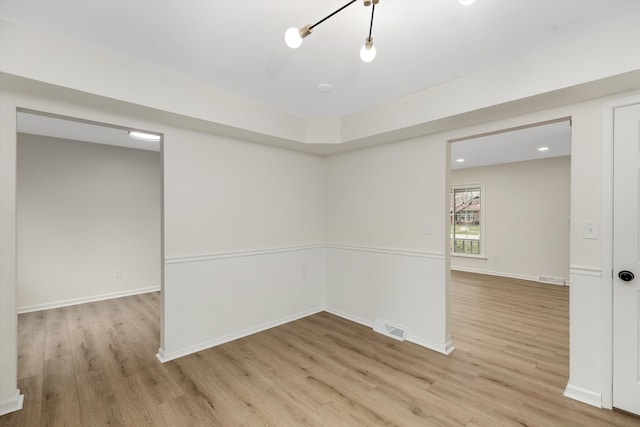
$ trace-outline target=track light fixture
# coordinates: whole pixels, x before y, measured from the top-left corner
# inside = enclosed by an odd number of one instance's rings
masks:
[[[301,45],[304,38],[311,34],[314,28],[318,25],[330,18],[355,2],[357,0],[352,0],[329,15],[312,25],[306,25],[301,28],[292,27],[287,30],[285,34],[285,43],[291,48],[297,48]],[[372,6],[369,34],[365,41],[365,43],[360,51],[360,57],[365,62],[370,62],[376,57],[376,50],[373,44],[372,31],[375,7],[379,2],[379,0],[363,0],[364,6]]]

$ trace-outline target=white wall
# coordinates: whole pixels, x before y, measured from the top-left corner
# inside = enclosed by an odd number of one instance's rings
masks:
[[[159,358],[164,361],[319,311],[323,307],[324,252],[321,246],[324,240],[324,189],[325,169],[323,159],[315,156],[183,129],[172,129],[165,132],[164,155],[165,199],[165,233],[164,336]]]
[[[451,269],[533,280],[538,280],[538,276],[552,276],[569,281],[570,157],[561,157],[474,168],[456,169],[451,171],[451,185],[461,185],[481,182],[485,184],[484,204],[485,210],[485,259],[451,256]]]
[[[439,136],[431,136],[333,156],[327,159],[326,227],[329,245],[327,249],[326,306],[328,310],[364,324],[371,325],[377,318],[406,327],[410,339],[444,354],[452,350],[446,326],[447,302],[447,268],[444,250],[446,215],[444,202],[447,196],[447,141]]]
[[[163,296],[165,302],[164,317],[165,326],[164,344],[157,355],[161,361],[167,361],[322,311],[325,259],[324,249],[320,244],[276,249],[214,254],[193,258],[168,258],[165,273],[165,286]]]
[[[153,119],[156,111],[47,85],[7,85],[5,80],[0,80],[3,85],[0,97],[1,130],[0,220],[4,230],[0,242],[1,262],[9,267],[1,270],[0,329],[0,411],[14,410],[20,406],[20,396],[16,394],[17,363],[16,358],[16,289],[15,270],[10,267],[15,261],[14,225],[15,212],[16,120],[16,108],[22,108],[126,127],[153,130],[164,135],[163,172],[164,276],[160,358],[166,360],[197,349],[219,343],[321,310],[323,305],[324,259],[324,161],[320,157],[174,126],[166,123],[163,116]]]
[[[160,156],[158,152],[129,149],[105,145],[20,134],[18,139],[17,162],[17,245],[18,249],[17,280],[17,303],[19,311],[31,311],[99,299],[160,289],[161,258],[160,243],[161,178],[160,169]],[[116,271],[121,271],[121,278],[116,278]]]
[[[327,177],[327,186],[346,185],[351,191],[327,188],[327,239],[356,252],[359,245],[374,245],[373,250],[398,249],[389,254],[407,256],[414,251],[424,258],[438,257],[444,249],[445,226],[440,231],[437,220],[446,220],[448,184],[445,170],[447,162],[446,140],[570,116],[573,118],[571,171],[571,368],[567,395],[595,403],[604,391],[602,368],[605,345],[599,329],[603,323],[600,288],[611,284],[601,270],[602,254],[600,240],[583,240],[581,231],[585,221],[601,221],[602,102],[597,96],[609,96],[623,90],[639,90],[640,56],[627,53],[635,52],[640,27],[637,21],[590,36],[573,39],[554,49],[542,51],[340,120],[341,140],[373,144],[381,141],[398,141],[417,134],[444,132],[422,138],[415,147],[401,142],[385,151],[363,151],[355,155],[335,158],[335,173],[345,180]],[[234,254],[208,254],[210,250],[224,252],[215,235],[223,233],[222,225],[215,223],[220,208],[224,214],[234,209],[221,201],[218,205],[198,201],[219,184],[199,165],[200,156],[214,154],[211,160],[230,163],[238,158],[229,152],[216,160],[215,153],[188,145],[194,135],[176,127],[178,124],[248,135],[266,143],[285,140],[292,147],[306,149],[304,120],[235,99],[111,57],[0,22],[0,413],[20,408],[19,394],[16,393],[15,150],[16,149],[16,108],[39,110],[164,133],[169,146],[165,163],[171,170],[165,173],[165,232],[172,244],[167,243],[167,278],[172,274],[169,265],[180,257],[207,253],[203,260]],[[232,220],[231,229],[240,231],[242,257],[248,261],[237,273],[251,266],[252,253],[268,255],[269,251],[255,251],[266,246],[294,245],[281,250],[303,253],[308,242],[292,238],[294,232],[275,239],[263,226],[272,224],[276,231],[284,229],[289,213],[285,208],[258,206],[261,211],[250,217],[255,225],[244,226]],[[272,155],[289,180],[290,200],[309,197],[294,182],[300,173],[289,154]],[[444,306],[442,277],[446,277],[448,255],[432,270],[435,292],[419,298]],[[194,161],[200,173],[182,181],[173,155]],[[205,207],[204,214],[191,209],[195,222],[200,227],[214,225],[216,233],[197,236],[198,228],[178,225],[181,218],[189,220],[189,208]],[[303,174],[302,182],[313,181],[324,165],[321,159],[301,157],[303,165],[316,165]],[[189,277],[186,271],[165,282],[165,293],[180,293],[181,281]],[[380,183],[381,195],[378,200],[368,184],[380,182],[373,177],[378,166],[392,181]],[[385,291],[401,281],[398,265],[390,262],[391,279],[383,282]],[[180,326],[177,319],[166,319],[170,301],[164,301],[163,331]],[[359,182],[358,171],[350,172],[347,165],[359,166],[368,157],[377,163],[357,169],[365,173]],[[348,208],[373,215],[363,227]],[[431,326],[441,329],[446,337],[446,317],[437,314]],[[283,190],[267,187],[265,200],[279,200]],[[335,211],[331,202],[367,196]],[[306,226],[314,229],[317,223],[290,220],[298,232]],[[248,299],[245,313],[260,307],[262,302]],[[274,186],[287,182],[281,179],[260,175]],[[175,204],[191,192],[186,208]],[[230,181],[225,184],[247,190],[247,186]],[[408,202],[406,216],[396,204]],[[432,156],[414,158],[411,154],[432,153]],[[163,348],[173,351],[171,342],[162,342]],[[422,242],[418,236],[434,227]],[[305,228],[305,241],[315,235]],[[364,210],[369,206],[377,208],[377,213]],[[424,226],[419,226],[419,217],[426,218]],[[419,168],[433,168],[433,175]],[[285,279],[290,286],[296,286],[293,279]],[[237,291],[251,295],[244,286]],[[408,163],[391,165],[394,159]],[[251,236],[243,236],[244,230],[251,230]],[[228,323],[231,336],[235,324]],[[260,283],[260,277],[254,277],[252,283]],[[204,145],[198,136],[195,145]]]
[[[167,257],[202,255],[223,252],[244,251],[322,243],[324,239],[324,164],[322,158],[306,154],[180,128],[165,132],[164,154],[165,252]]]
[[[22,409],[23,397],[17,387],[17,321],[16,298],[16,238],[15,233],[16,215],[15,202],[16,184],[15,180],[16,172],[16,107],[6,94],[2,93],[0,97],[0,414]]]
[[[611,321],[603,318],[602,289],[612,284],[602,267],[601,239],[583,239],[584,222],[601,222],[602,104],[637,91],[483,123],[411,140],[329,157],[327,163],[327,238],[329,243],[337,243],[335,251],[350,251],[355,253],[338,257],[328,250],[326,293],[327,308],[345,314],[362,323],[370,323],[378,316],[396,316],[387,320],[416,330],[417,310],[431,311],[432,304],[442,307],[444,303],[446,273],[440,273],[447,265],[448,256],[441,262],[436,260],[422,269],[393,261],[393,257],[407,255],[414,250],[423,258],[436,257],[445,247],[449,183],[444,170],[449,161],[446,149],[448,141],[568,117],[572,119],[570,183],[570,376],[565,395],[599,407],[607,391],[603,377],[605,352],[609,347],[606,332],[601,328]],[[437,310],[430,314],[429,325],[442,332],[446,326],[445,317]],[[431,339],[422,335],[423,341],[448,348],[447,341],[435,336]],[[376,252],[366,260],[354,252]],[[389,256],[379,258],[378,253],[385,253]],[[426,287],[431,290],[425,294],[420,294]],[[351,262],[344,262],[346,256],[350,256]],[[401,313],[398,307],[404,307],[406,312]],[[424,233],[433,229],[433,235]],[[403,274],[410,274],[410,280]]]
[[[294,262],[284,256],[273,266],[272,277],[283,277],[290,291],[299,285],[304,252],[315,247],[318,236],[325,235],[328,243],[326,273],[326,306],[369,322],[376,316],[394,316],[400,306],[406,308],[406,318],[384,319],[407,327],[428,345],[447,347],[446,315],[437,309],[425,324],[416,310],[428,310],[428,303],[445,310],[447,258],[438,261],[445,247],[449,183],[446,174],[448,140],[565,117],[572,117],[571,196],[571,362],[568,395],[593,403],[603,394],[602,367],[603,338],[598,327],[603,322],[600,288],[608,282],[601,272],[601,241],[582,239],[583,222],[600,221],[601,197],[600,170],[602,105],[606,98],[574,104],[327,158],[325,189],[325,161],[321,158],[190,131],[148,119],[144,110],[138,118],[137,108],[98,101],[88,95],[63,91],[52,87],[3,86],[0,98],[1,126],[0,224],[2,228],[0,302],[1,392],[7,407],[17,405],[16,389],[15,280],[10,266],[15,262],[13,240],[16,107],[20,107],[137,128],[152,129],[165,135],[165,233],[166,237],[165,294],[182,294],[191,276],[212,287],[215,281],[197,271],[207,271],[202,264],[238,254],[242,262],[220,272],[223,278],[229,270],[237,277],[260,263],[259,257],[269,255],[269,248],[295,254]],[[200,345],[217,342],[313,311],[306,300],[298,299],[284,309],[282,305],[247,328],[223,317],[214,319],[229,329],[204,337],[208,322],[196,326],[193,343],[175,341],[181,330],[192,327],[166,315],[190,307],[191,297],[164,300],[162,356],[169,358]],[[290,203],[256,206],[248,224],[245,210],[237,210],[222,199],[209,197],[210,192],[224,197],[223,187],[238,189],[237,194],[261,195],[266,190],[276,201],[290,193],[290,200],[306,200],[323,219],[300,220],[309,212],[291,215]],[[388,252],[370,293],[354,293],[355,297],[343,298],[344,283],[356,289],[369,286],[366,271],[341,271],[340,263],[330,262],[337,252],[347,250],[355,260],[364,249],[375,255],[364,260],[364,266],[376,261],[377,251]],[[216,167],[207,168],[205,158],[232,171],[234,167],[249,170],[249,181],[229,180],[216,174]],[[227,283],[232,295],[255,295],[251,291],[265,282],[257,275],[240,287]],[[192,298],[203,318],[209,319],[211,308],[205,304],[210,290],[205,287]],[[244,313],[259,310],[263,302],[247,298]],[[224,235],[228,227],[238,234],[239,244],[215,236]],[[424,262],[410,265],[399,260],[415,252]],[[320,198],[308,200],[307,184],[314,183]],[[265,173],[260,164],[262,158],[274,167],[274,176]],[[255,187],[256,174],[271,184]],[[376,293],[385,297],[381,306],[370,296]],[[430,291],[420,295],[416,286],[427,286]],[[318,222],[326,225],[326,233],[316,228]],[[230,211],[238,214],[242,221],[234,221]],[[309,265],[319,265],[323,262],[316,257]],[[407,271],[412,271],[409,281],[402,277]],[[388,292],[399,285],[400,293]],[[311,277],[312,284],[323,278]],[[230,222],[216,221],[219,216]],[[237,206],[247,206],[238,199]],[[285,230],[290,222],[293,231]],[[272,233],[269,227],[282,232]]]

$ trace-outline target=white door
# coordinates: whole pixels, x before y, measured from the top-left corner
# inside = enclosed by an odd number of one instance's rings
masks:
[[[640,104],[616,108],[614,114],[614,208],[613,301],[613,406],[620,409],[640,415],[640,216],[639,204],[640,198]]]

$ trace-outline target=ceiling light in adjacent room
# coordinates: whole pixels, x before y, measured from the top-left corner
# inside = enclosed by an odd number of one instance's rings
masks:
[[[161,140],[161,136],[156,134],[152,134],[139,131],[133,131],[133,130],[128,132],[129,136],[133,138],[145,141],[154,142],[158,142]]]
[[[321,93],[326,93],[331,92],[331,91],[333,87],[331,84],[327,83],[322,83],[317,86],[317,91]]]
[[[465,160],[464,158],[460,158],[456,160],[456,162],[461,163],[465,161]]]
[[[549,149],[549,147],[545,146],[541,146],[543,147],[539,147],[538,150],[538,151],[542,152],[550,150]]]

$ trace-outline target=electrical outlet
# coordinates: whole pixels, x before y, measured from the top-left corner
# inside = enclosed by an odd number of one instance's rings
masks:
[[[598,239],[599,237],[599,227],[597,222],[586,222],[584,223],[583,234],[583,238],[586,239]]]
[[[122,272],[120,270],[116,270],[115,273],[115,278],[117,279],[121,279],[122,277]]]
[[[301,270],[301,277],[306,277],[307,273],[307,269],[306,267],[302,267]]]

